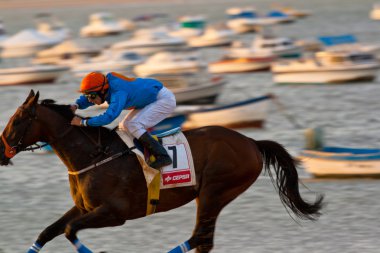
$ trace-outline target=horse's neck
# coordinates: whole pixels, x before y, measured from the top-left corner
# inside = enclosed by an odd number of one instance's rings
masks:
[[[45,139],[51,145],[55,152],[69,169],[84,167],[82,165],[88,163],[90,159],[89,154],[93,153],[96,149],[95,145],[90,141],[91,135],[85,135],[78,127],[72,126],[68,120],[56,113],[50,113],[48,117],[43,120],[41,120],[42,124],[42,138]]]

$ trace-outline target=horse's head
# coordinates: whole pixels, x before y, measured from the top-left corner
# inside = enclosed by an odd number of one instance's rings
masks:
[[[36,118],[36,109],[39,96],[39,91],[35,94],[32,89],[24,103],[21,105],[10,119],[3,132],[1,136],[0,147],[0,165],[8,165],[11,158],[28,146],[33,144],[39,140],[37,135],[38,127],[35,120]]]

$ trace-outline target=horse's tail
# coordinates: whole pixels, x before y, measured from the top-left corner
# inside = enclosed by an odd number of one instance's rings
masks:
[[[299,218],[304,219],[316,220],[321,215],[320,211],[323,206],[323,195],[318,195],[315,202],[312,204],[303,200],[300,194],[299,189],[298,174],[296,168],[297,162],[288,152],[283,146],[276,142],[267,140],[258,141],[254,140],[260,151],[263,156],[265,169],[268,173],[274,185],[279,191],[280,198],[283,204],[291,209]],[[275,180],[270,169],[271,164],[273,166],[276,174],[276,178]]]

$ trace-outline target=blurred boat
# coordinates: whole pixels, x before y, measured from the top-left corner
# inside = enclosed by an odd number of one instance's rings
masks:
[[[316,177],[380,177],[380,149],[370,149],[338,147],[324,147],[320,150],[303,150],[298,157],[303,163],[307,171]]]
[[[109,72],[118,72],[122,74],[130,75],[132,72],[134,66],[143,62],[144,60],[140,55],[132,51],[124,51],[116,52],[109,50],[104,50],[99,56],[88,58],[85,62],[73,65],[71,68],[71,72],[78,77],[83,77],[90,72],[96,71],[101,72],[105,74]]]
[[[205,68],[205,64],[200,61],[200,57],[198,53],[194,52],[159,52],[148,58],[145,62],[134,67],[134,72],[139,76],[147,76],[157,74],[168,74],[191,73],[196,73]]]
[[[46,49],[41,51],[37,53],[35,58],[33,59],[33,63],[42,64],[51,64],[64,65],[68,66],[83,62],[90,57],[94,57],[100,53],[100,49],[88,46],[83,46],[76,42],[72,40],[67,40],[51,48]]]
[[[207,74],[188,74],[182,75],[158,75],[153,77],[159,80],[168,88],[173,92],[176,98],[177,104],[207,104],[214,103],[219,95],[222,91],[226,83],[225,79],[220,76],[211,76]]]
[[[237,33],[243,33],[257,31],[258,28],[260,24],[258,21],[258,16],[256,11],[255,8],[251,7],[244,7],[242,8],[238,7],[234,7],[226,10],[226,14],[228,15],[228,20],[226,23],[227,27],[228,27],[233,30]]]
[[[70,38],[71,37],[71,33],[70,29],[65,26],[64,23],[59,20],[54,16],[50,13],[40,13],[36,15],[35,19],[36,23],[37,31],[47,37],[59,40],[59,42],[63,42],[65,40]]]
[[[268,12],[265,17],[265,24],[267,25],[283,23],[290,23],[295,21],[297,19],[293,16],[289,15],[284,12],[280,10],[273,10],[269,12]]]
[[[296,58],[301,56],[303,51],[301,47],[295,44],[293,40],[289,38],[276,36],[271,32],[267,31],[262,32],[261,34],[256,35],[252,42],[250,46],[243,43],[234,43],[229,49],[228,56],[237,58],[238,57],[248,57],[252,56],[254,57],[260,54],[270,56],[270,55],[283,58]]]
[[[218,125],[230,128],[238,129],[245,128],[262,128],[266,119],[269,102],[272,97],[271,95],[261,96],[225,105],[218,105],[212,106],[208,105],[204,106],[178,106],[174,116],[166,119],[159,123],[158,125],[151,129],[154,132],[169,130],[171,128],[180,126],[183,130],[212,125]]]
[[[276,58],[275,56],[259,56],[254,57],[253,56],[247,57],[243,57],[235,58],[227,56],[224,57],[220,60],[213,62],[209,63],[208,67],[209,73],[231,73],[248,72],[262,70],[266,70],[270,68],[271,64]]]
[[[176,24],[177,27],[171,29],[168,33],[170,36],[182,38],[186,40],[192,37],[199,36],[202,34],[205,28],[206,21],[205,17],[201,16],[181,16],[179,20],[179,24]]]
[[[6,85],[27,84],[32,84],[51,83],[55,81],[59,76],[68,70],[68,68],[63,66],[49,65],[33,65],[29,66],[22,67],[4,68],[0,68],[0,85]]]
[[[307,10],[297,9],[293,7],[280,5],[281,4],[274,4],[274,10],[280,11],[286,14],[287,15],[298,18],[303,18],[311,15],[311,11]]]
[[[323,142],[323,129],[319,127],[314,129],[307,129],[305,132],[306,142],[305,149],[301,151],[298,157],[303,163],[306,171],[307,171],[316,177],[380,177],[380,149],[368,148],[353,148],[333,146],[324,146]]]
[[[125,20],[117,20],[112,13],[106,12],[98,12],[90,15],[89,20],[89,24],[81,28],[80,35],[84,37],[98,37],[110,35],[114,35],[119,34],[128,30],[134,29],[134,25],[131,21]]]
[[[226,10],[229,20],[225,23],[228,27],[238,33],[244,33],[248,32],[257,31],[263,26],[265,26],[282,23],[289,23],[295,21],[295,17],[288,15],[282,11],[276,10],[268,12],[266,15],[259,15],[256,10],[252,7],[244,7],[242,8],[238,7],[234,7]]]
[[[205,30],[201,35],[189,38],[187,41],[188,46],[195,48],[204,47],[224,46],[229,45],[231,44],[235,35],[233,31],[229,29],[212,27],[209,27],[205,29]]]
[[[51,38],[46,36],[39,32],[35,29],[25,29],[14,35],[2,41],[0,44],[2,51],[0,56],[4,58],[28,57],[35,55],[39,51],[53,46],[61,42],[61,38]]]
[[[271,69],[273,73],[273,79],[275,83],[339,83],[353,81],[373,80],[375,78],[380,67],[379,63],[372,54],[322,51],[324,52],[317,52],[314,57],[295,60],[278,61],[272,64]]]
[[[159,51],[166,50],[182,48],[184,47],[186,43],[184,39],[167,35],[167,33],[162,31],[147,29],[142,29],[134,33],[133,37],[127,40],[115,43],[111,47],[112,50],[132,50],[138,53],[143,54],[151,54]]]
[[[369,18],[373,20],[380,20],[380,3],[375,3],[372,8],[369,14]]]
[[[342,34],[344,35],[326,36],[322,36],[318,37],[319,41],[325,46],[325,50],[330,51],[348,51],[346,52],[358,51],[373,54],[375,55],[377,59],[380,59],[380,44],[376,44],[360,43],[356,37],[357,36],[355,36],[351,34]]]

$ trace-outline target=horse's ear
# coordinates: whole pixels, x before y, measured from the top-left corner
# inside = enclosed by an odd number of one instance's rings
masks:
[[[33,98],[35,95],[34,91],[32,88],[28,96],[24,102],[23,104],[27,104],[31,98]]]
[[[31,106],[37,104],[39,97],[39,91],[37,91],[36,95],[32,89],[28,97],[24,103],[25,104],[27,104]]]

